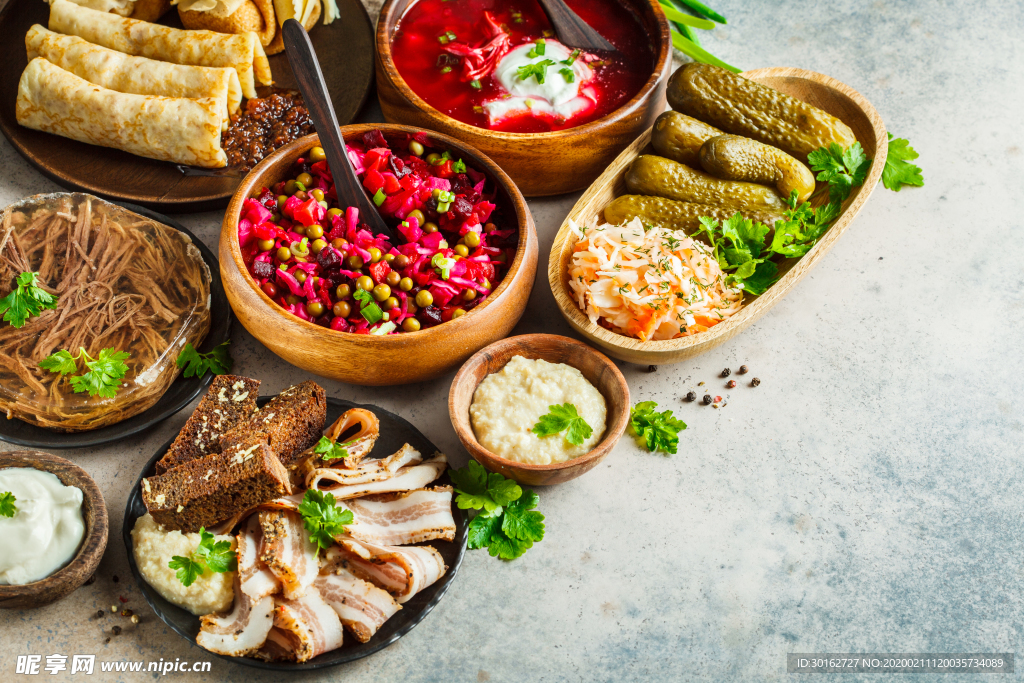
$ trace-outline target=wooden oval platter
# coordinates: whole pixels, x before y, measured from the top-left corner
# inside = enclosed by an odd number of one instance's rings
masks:
[[[677,362],[700,354],[724,342],[744,330],[785,296],[825,255],[849,226],[879,182],[887,154],[887,132],[880,116],[869,101],[850,87],[828,76],[795,68],[774,67],[743,72],[743,76],[814,105],[840,119],[852,129],[868,157],[874,160],[865,183],[853,191],[844,211],[814,247],[800,259],[787,259],[779,264],[780,279],[761,296],[746,295],[743,308],[736,314],[708,330],[691,336],[670,340],[644,341],[615,333],[591,322],[572,299],[568,285],[568,268],[575,240],[569,226],[569,219],[582,226],[601,216],[605,206],[615,198],[626,193],[624,176],[631,162],[641,154],[650,153],[651,130],[647,131],[622,152],[576,203],[557,233],[549,257],[548,280],[560,311],[570,325],[590,342],[614,358],[640,364],[663,364]],[[818,197],[818,205],[827,200],[827,196]]]
[[[212,210],[226,206],[244,174],[230,173],[216,177],[184,174],[171,163],[144,158],[118,150],[91,145],[19,126],[15,117],[15,104],[19,81],[26,64],[25,34],[33,24],[47,25],[49,6],[41,0],[11,0],[0,13],[0,97],[0,129],[18,152],[42,173],[62,187],[86,191],[109,200],[120,200],[172,212]],[[374,40],[373,26],[361,0],[337,0],[341,17],[328,25],[318,24],[309,32],[339,121],[342,125],[353,120],[364,104],[372,87],[374,72],[373,58]],[[297,90],[296,82],[284,52],[269,57],[275,88]],[[173,8],[158,22],[181,29],[177,12]],[[258,95],[266,94],[267,89],[259,88]]]
[[[468,519],[465,512],[453,507],[456,530],[455,539],[450,542],[435,540],[427,542],[438,550],[448,568],[443,577],[418,593],[384,624],[367,643],[359,643],[347,632],[342,647],[322,654],[305,663],[267,662],[249,657],[229,657],[202,650],[205,658],[216,657],[228,662],[264,669],[293,672],[327,668],[366,657],[391,645],[408,633],[428,615],[445,595],[455,578],[465,554],[468,535]],[[131,532],[137,519],[148,512],[141,498],[141,478],[155,474],[155,464],[167,451],[172,439],[162,446],[144,467],[129,495],[123,520],[122,535],[133,575],[147,601],[161,620],[177,633],[193,644],[200,628],[200,619],[188,611],[170,603],[145,581],[140,573],[134,557]],[[329,425],[349,408],[364,408],[374,413],[380,421],[380,435],[374,447],[372,457],[396,452],[403,444],[408,443],[424,454],[439,451],[422,433],[406,420],[384,409],[370,405],[361,405],[328,397],[326,418]],[[452,484],[446,472],[431,485],[443,486]],[[265,395],[257,400],[261,407],[273,398]]]

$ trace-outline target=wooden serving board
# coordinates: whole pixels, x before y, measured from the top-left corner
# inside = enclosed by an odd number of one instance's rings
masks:
[[[65,188],[86,191],[106,199],[125,201],[173,213],[209,210],[225,207],[245,174],[217,177],[184,175],[171,163],[139,157],[123,151],[91,145],[23,127],[16,122],[15,106],[19,80],[27,62],[24,36],[33,24],[48,25],[49,5],[42,0],[10,0],[0,13],[0,123],[0,129],[18,152],[44,175]],[[341,17],[328,25],[318,24],[310,32],[339,121],[342,125],[353,120],[361,109],[371,89],[374,76],[374,36],[372,24],[360,0],[337,0]],[[286,56],[280,53],[269,58],[275,87],[296,90],[297,86]],[[181,28],[177,12],[173,7],[158,23]]]
[[[677,362],[700,354],[726,341],[745,329],[779,301],[822,259],[852,222],[878,183],[886,161],[888,142],[884,123],[869,101],[850,87],[828,76],[795,68],[774,67],[745,72],[741,75],[814,105],[840,119],[850,127],[873,162],[865,183],[853,191],[844,211],[814,247],[800,259],[787,259],[779,264],[780,279],[762,296],[747,295],[741,311],[707,331],[679,339],[645,342],[610,331],[593,323],[578,307],[568,286],[568,269],[575,239],[569,228],[569,219],[582,226],[602,218],[603,208],[617,197],[626,193],[625,172],[639,154],[652,153],[650,146],[651,130],[647,131],[622,152],[576,203],[557,233],[550,254],[548,270],[549,283],[561,313],[573,328],[612,357],[639,364],[664,364]],[[828,198],[822,194],[817,203],[822,203]]]

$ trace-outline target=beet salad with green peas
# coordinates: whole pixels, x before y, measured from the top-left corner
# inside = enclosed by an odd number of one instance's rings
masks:
[[[413,332],[463,316],[496,289],[512,263],[518,244],[517,225],[503,225],[484,175],[447,151],[436,149],[425,132],[385,137],[378,129],[365,133],[361,142],[347,142],[347,152],[357,174],[383,217],[406,241],[395,246],[385,237],[372,234],[353,207],[340,207],[322,147],[315,147],[293,167],[294,178],[263,189],[243,203],[238,225],[239,243],[248,272],[264,293],[288,312],[300,318],[342,332],[377,335]]]

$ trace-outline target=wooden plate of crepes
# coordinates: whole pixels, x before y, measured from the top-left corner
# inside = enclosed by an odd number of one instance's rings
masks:
[[[381,408],[326,397],[323,388],[308,380],[273,397],[252,398],[258,391],[258,380],[227,375],[218,377],[178,437],[161,447],[146,465],[129,496],[122,531],[131,569],[150,606],[167,625],[192,643],[227,660],[248,666],[285,671],[320,669],[360,659],[385,648],[410,632],[441,601],[462,565],[469,525],[465,513],[454,505],[445,458],[411,423]],[[238,564],[234,575],[204,573],[193,584],[201,598],[209,596],[219,576],[231,587],[223,606],[202,617],[183,607],[191,598],[181,592],[178,582],[164,566],[172,544],[195,538],[200,525],[230,543]],[[310,491],[337,494],[337,506],[355,513],[342,534],[330,537],[318,548],[305,505]],[[350,465],[330,458],[328,440],[357,459]],[[292,494],[271,499],[274,480],[289,480]],[[218,452],[204,456],[194,450],[195,443],[206,453],[214,441]],[[146,538],[155,528],[160,535],[155,542]],[[265,502],[253,508],[254,495]]]
[[[9,0],[0,16],[0,129],[21,155],[58,185],[170,212],[211,210],[225,206],[246,172],[223,149],[232,120],[245,113],[249,99],[298,90],[275,24],[290,15],[303,19],[317,54],[340,124],[352,121],[365,103],[373,82],[373,27],[361,0],[180,0],[174,8],[165,0],[113,0],[111,12],[101,12],[64,0]]]

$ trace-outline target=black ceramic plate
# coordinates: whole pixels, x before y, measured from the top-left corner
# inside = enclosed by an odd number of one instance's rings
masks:
[[[184,408],[212,382],[212,374],[199,378],[184,378],[180,374],[154,406],[143,412],[112,425],[95,430],[71,433],[59,433],[15,419],[0,419],[0,440],[24,446],[52,449],[79,448],[99,445],[117,441],[142,432]],[[213,253],[194,235],[178,223],[163,215],[129,203],[114,202],[125,208],[171,227],[187,235],[198,248],[211,273],[211,328],[198,350],[205,352],[228,340],[233,316],[219,276],[219,264]]]
[[[346,630],[342,648],[323,654],[303,664],[287,663],[269,663],[247,657],[238,658],[216,655],[227,661],[257,668],[285,671],[301,671],[326,668],[353,661],[373,654],[389,646],[408,633],[439,603],[454,580],[463,559],[467,542],[468,524],[465,512],[453,507],[453,515],[456,525],[455,539],[451,542],[433,540],[419,545],[431,545],[439,551],[448,567],[446,574],[438,581],[420,592],[387,621],[368,643],[360,643]],[[141,478],[155,475],[155,463],[166,451],[173,439],[162,446],[149,461],[130,492],[124,516],[122,534],[132,572],[147,601],[162,621],[196,647],[195,640],[200,624],[197,616],[166,601],[141,576],[134,558],[131,533],[137,519],[147,512],[140,495]],[[327,398],[327,425],[348,409],[358,407],[372,411],[380,420],[380,436],[371,455],[385,458],[407,442],[428,457],[439,450],[425,436],[403,418],[373,405],[359,405],[343,400]],[[450,485],[447,471],[430,486]],[[273,397],[260,397],[258,404],[264,406]],[[214,654],[202,649],[205,656]]]
[[[20,77],[27,63],[24,35],[33,24],[47,25],[49,8],[45,0],[9,0],[0,12],[0,106],[0,129],[20,154],[45,175],[62,187],[86,191],[107,199],[127,201],[170,212],[202,211],[225,207],[241,180],[241,176],[212,177],[184,175],[171,163],[139,157],[123,151],[91,145],[20,126],[16,121],[15,106]],[[337,0],[340,18],[326,26],[320,21],[309,31],[339,123],[343,125],[352,121],[361,109],[372,87],[374,74],[374,28],[361,0]],[[275,87],[297,91],[297,85],[284,52],[268,57]],[[178,11],[173,8],[158,22],[181,29]]]

